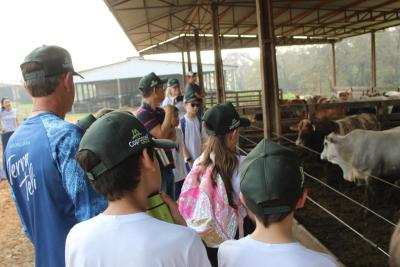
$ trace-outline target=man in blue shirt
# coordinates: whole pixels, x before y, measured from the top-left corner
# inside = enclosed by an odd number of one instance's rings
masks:
[[[35,49],[27,56],[21,66],[25,87],[32,97],[33,101],[32,114],[15,132],[10,139],[5,152],[3,163],[6,171],[6,175],[11,187],[24,230],[35,247],[35,266],[64,266],[64,253],[66,236],[71,228],[77,223],[95,216],[106,208],[106,200],[95,192],[91,187],[85,174],[74,159],[83,131],[80,127],[64,121],[65,114],[70,111],[74,101],[74,90],[73,75],[80,75],[74,71],[70,55],[67,50],[57,46],[43,46]]]

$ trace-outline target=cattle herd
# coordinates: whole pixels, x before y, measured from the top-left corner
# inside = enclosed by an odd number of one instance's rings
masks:
[[[299,122],[290,128],[297,131],[296,145],[300,147],[306,147],[320,153],[320,160],[327,161],[331,164],[337,165],[343,173],[343,180],[365,186],[366,200],[367,205],[371,207],[384,196],[388,195],[378,178],[391,183],[397,183],[400,178],[400,127],[384,129],[377,119],[375,109],[345,108],[333,108],[326,112],[316,112],[312,118],[300,118]],[[310,97],[284,103],[288,105],[302,101],[308,104],[336,102],[352,100],[351,92],[341,92],[338,96],[330,99],[321,97]],[[378,96],[365,96],[372,100],[400,99],[400,92],[389,92]],[[391,106],[389,112],[399,112],[400,108],[396,106]]]

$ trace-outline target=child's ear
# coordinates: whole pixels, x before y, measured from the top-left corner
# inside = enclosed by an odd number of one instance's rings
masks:
[[[141,157],[142,168],[149,170],[153,168],[154,167],[154,163],[152,159],[150,157],[148,153],[148,152],[147,148],[144,148],[142,152]]]
[[[306,189],[304,189],[301,196],[298,201],[296,205],[295,209],[299,209],[304,207],[307,197],[308,193],[308,190]]]
[[[239,133],[239,128],[237,128],[231,132],[230,140],[231,138],[231,140],[235,140],[236,138]]]

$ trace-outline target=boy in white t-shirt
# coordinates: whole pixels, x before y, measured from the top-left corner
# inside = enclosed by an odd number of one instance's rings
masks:
[[[186,112],[185,116],[181,119],[180,123],[180,127],[183,133],[185,146],[183,151],[187,168],[187,172],[189,172],[194,161],[201,155],[202,149],[202,143],[207,137],[202,129],[202,125],[197,115],[199,109],[201,104],[201,99],[198,98],[195,93],[190,91],[184,94],[184,105]]]
[[[165,148],[175,148],[175,143],[171,141],[152,138],[138,119],[128,112],[115,111],[107,114],[98,119],[88,128],[83,137],[76,157],[78,162],[86,173],[96,191],[108,199],[108,207],[103,213],[93,218],[75,225],[68,234],[66,242],[65,259],[67,267],[99,267],[150,266],[155,267],[172,266],[176,267],[182,266],[210,267],[204,246],[195,232],[186,227],[165,222],[149,216],[146,212],[148,196],[158,192],[161,185],[161,177],[159,165],[154,153],[154,147]],[[180,216],[175,202],[163,193],[161,196],[170,209],[173,220],[177,223],[184,224],[184,219]]]
[[[175,142],[177,146],[177,148],[173,150],[173,155],[175,166],[173,170],[174,175],[175,179],[175,199],[176,201],[179,197],[186,175],[185,166],[185,162],[183,153],[184,147],[183,135],[182,131],[178,126],[180,122],[179,117],[179,109],[176,107],[174,107],[174,111],[173,116],[171,122],[173,128],[174,126],[176,133],[176,138]]]
[[[219,247],[218,260],[220,267],[239,267],[243,266],[262,267],[289,267],[293,266],[300,267],[332,267],[337,265],[330,256],[307,249],[295,240],[292,231],[293,218],[295,210],[303,207],[308,192],[303,189],[304,177],[295,153],[289,149],[264,139],[248,154],[241,167],[240,198],[243,204],[247,207],[249,215],[256,220],[256,228],[253,233],[239,240],[226,241]]]

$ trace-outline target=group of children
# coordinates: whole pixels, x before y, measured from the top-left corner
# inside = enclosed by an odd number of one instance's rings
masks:
[[[15,132],[6,148],[4,159],[6,172],[24,229],[35,247],[36,266],[65,266],[75,267],[102,266],[220,266],[225,267],[248,266],[276,266],[317,267],[336,266],[335,261],[328,256],[310,250],[295,241],[292,230],[294,212],[305,204],[307,193],[303,186],[304,178],[294,151],[264,139],[244,159],[237,151],[239,128],[250,125],[249,119],[241,118],[231,103],[221,103],[210,108],[201,117],[201,90],[193,84],[180,101],[181,94],[177,80],[170,80],[171,102],[160,108],[165,96],[164,81],[152,72],[141,79],[138,88],[143,93],[143,104],[135,115],[127,111],[99,112],[82,120],[76,125],[64,121],[65,114],[71,109],[74,98],[73,75],[80,75],[75,72],[69,51],[57,46],[43,46],[35,49],[25,58],[21,66],[26,88],[33,98],[34,110],[31,115]],[[150,196],[159,196],[169,209],[169,222],[154,218],[147,213]],[[255,228],[245,237],[235,241],[242,236],[241,226],[246,224],[246,218],[255,222]],[[179,116],[180,107],[185,110],[185,115]],[[393,246],[392,252],[399,247]]]
[[[78,162],[88,175],[95,190],[108,199],[108,207],[103,213],[73,227],[68,236],[66,244],[66,266],[128,266],[134,263],[138,266],[276,266],[336,266],[335,262],[328,256],[307,249],[295,241],[291,231],[294,211],[304,205],[306,192],[303,188],[303,176],[295,155],[292,151],[265,139],[244,159],[236,152],[239,136],[239,127],[249,125],[249,120],[240,117],[230,102],[219,104],[206,111],[200,122],[197,116],[199,101],[193,93],[189,92],[184,95],[183,104],[186,114],[179,119],[179,109],[174,107],[170,125],[175,129],[174,141],[154,138],[139,119],[127,112],[113,111],[96,120],[88,129],[82,139],[77,156]],[[159,191],[162,179],[156,149],[171,149],[174,153],[176,194],[170,197],[164,193],[160,195],[168,206],[175,224],[160,221],[146,214],[148,196]],[[242,219],[248,215],[257,226],[251,235],[236,241]],[[171,197],[179,198],[176,203]]]

